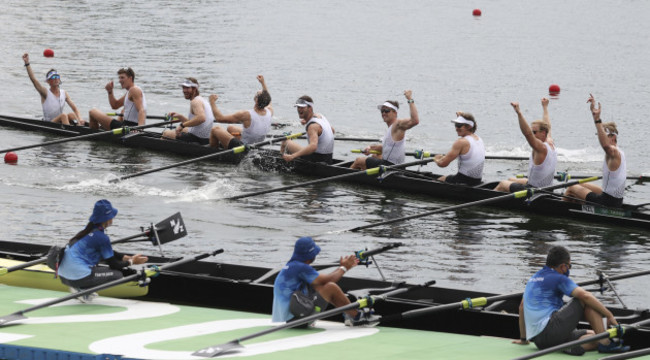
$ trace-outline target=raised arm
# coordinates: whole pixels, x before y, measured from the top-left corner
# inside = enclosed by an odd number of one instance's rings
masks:
[[[398,125],[399,129],[405,131],[419,124],[419,117],[416,105],[412,97],[412,90],[405,90],[404,93],[405,96],[409,105],[410,115],[409,119],[398,120]]]
[[[260,83],[262,86],[263,91],[269,92],[267,85],[263,76],[264,75],[258,75],[257,78]],[[272,99],[267,106],[265,108],[272,112],[271,113],[273,116],[273,112]]]
[[[549,130],[547,134],[547,142],[551,144],[553,144],[553,140],[551,134],[552,130],[550,118],[548,110],[549,100],[548,98],[542,98],[541,101],[542,106],[543,110],[543,116],[542,120],[549,124]]]
[[[595,106],[596,101],[591,93],[587,102],[590,103],[590,108],[597,131],[599,142],[601,146],[605,152],[608,159],[619,157],[620,159],[620,154],[616,146],[612,145],[610,142],[602,124],[601,115],[601,105],[598,101],[598,107]]]
[[[213,94],[209,98],[209,102],[216,122],[227,123],[241,123],[246,125],[246,123],[251,121],[250,113],[244,110],[238,111],[232,114],[224,115],[218,108],[216,104],[217,99],[219,95]]]
[[[29,56],[26,52],[23,56],[24,63],[29,77],[35,88],[39,93],[40,94],[43,101],[47,98],[47,89],[41,85],[39,81],[36,78],[34,74],[30,65]]]
[[[546,148],[541,140],[537,139],[534,135],[531,129],[523,115],[520,110],[520,106],[518,102],[512,102],[511,105],[516,113],[518,117],[518,121],[520,129],[522,133],[526,139],[528,143],[535,151],[540,152],[545,152]]]
[[[122,107],[124,103],[124,99],[126,95],[126,94],[120,98],[119,99],[115,98],[113,93],[114,85],[113,81],[111,81],[106,84],[105,88],[108,94],[108,98],[109,102],[110,105],[113,110],[116,110]]]

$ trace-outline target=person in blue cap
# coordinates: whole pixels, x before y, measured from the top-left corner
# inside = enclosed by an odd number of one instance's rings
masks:
[[[345,306],[351,302],[336,283],[341,279],[346,272],[357,265],[359,261],[355,255],[343,256],[339,260],[340,267],[328,274],[320,274],[311,266],[321,249],[311,237],[301,237],[296,241],[293,254],[291,258],[282,269],[276,278],[274,285],[274,295],[272,313],[272,322],[285,322],[295,318],[290,309],[291,298],[294,291],[301,290],[305,295],[316,292],[319,298],[337,307]],[[356,310],[346,311],[346,325],[350,326],[368,324],[368,319],[364,318],[364,313]]]
[[[66,247],[65,254],[58,270],[62,283],[70,287],[72,292],[76,292],[124,277],[122,270],[132,265],[144,263],[149,259],[141,254],[130,256],[116,252],[112,249],[109,237],[105,234],[105,229],[112,225],[113,219],[117,214],[118,210],[112,206],[110,202],[104,199],[96,202],[92,214],[86,227],[72,238]],[[109,266],[99,266],[100,261],[105,261]],[[85,296],[82,301],[89,301],[93,296]]]

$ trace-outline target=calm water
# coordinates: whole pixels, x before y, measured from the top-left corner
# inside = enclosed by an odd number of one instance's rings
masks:
[[[591,91],[603,105],[604,119],[618,122],[621,146],[626,150],[629,174],[650,174],[645,148],[650,76],[647,44],[649,3],[644,1],[550,1],[532,3],[510,0],[480,1],[470,6],[460,2],[318,1],[188,1],[66,1],[6,0],[0,7],[2,113],[33,116],[41,114],[38,95],[26,76],[20,55],[29,51],[33,69],[40,79],[53,66],[63,75],[63,86],[85,115],[92,106],[110,110],[103,87],[123,65],[136,71],[136,81],[146,93],[149,114],[157,115],[189,108],[178,84],[186,75],[199,78],[202,94],[219,93],[221,110],[228,112],[250,107],[258,85],[254,76],[264,74],[273,97],[275,121],[292,124],[287,129],[300,131],[292,101],[306,93],[314,98],[317,111],[326,115],[341,136],[382,137],[385,128],[375,106],[389,98],[405,104],[402,91],[412,88],[422,123],[410,132],[408,148],[444,152],[456,137],[450,121],[458,109],[474,113],[489,154],[527,156],[528,150],[509,102],[519,101],[528,120],[541,117],[540,99],[552,83],[560,84],[563,92],[550,105],[553,134],[560,151],[559,169],[582,174],[599,174],[602,158],[585,99]],[[3,239],[51,244],[62,243],[83,227],[95,200],[108,197],[121,212],[109,233],[116,238],[139,232],[139,228],[181,210],[191,236],[165,246],[167,255],[192,254],[223,247],[219,261],[276,267],[288,259],[295,238],[413,214],[425,208],[448,205],[428,198],[334,183],[226,203],[220,198],[266,186],[275,187],[307,179],[259,171],[246,162],[238,166],[198,164],[149,175],[117,185],[107,184],[109,178],[180,161],[177,157],[81,141],[19,152],[19,166],[0,165],[0,229]],[[520,291],[531,273],[539,268],[550,245],[561,244],[572,249],[577,265],[572,272],[577,280],[593,280],[597,267],[613,275],[648,268],[648,232],[476,208],[365,231],[322,237],[322,263],[334,260],[344,253],[399,240],[408,245],[378,258],[388,277],[414,281],[437,279],[439,285],[496,292]],[[629,307],[647,307],[647,277],[619,282],[617,289]],[[55,139],[48,135],[1,128],[1,149]],[[485,179],[496,180],[527,171],[525,162],[487,161]],[[650,202],[649,185],[633,185],[625,195],[630,203]],[[366,144],[336,143],[336,157],[352,159],[349,150]],[[350,275],[377,277],[376,270],[358,268]],[[120,249],[153,253],[147,245],[126,245]],[[54,59],[41,56],[45,47],[55,50]],[[447,175],[456,168],[436,169],[429,165],[427,169]],[[473,6],[483,9],[483,17],[471,17]]]

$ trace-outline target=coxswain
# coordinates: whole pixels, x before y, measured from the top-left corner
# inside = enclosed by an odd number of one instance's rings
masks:
[[[542,120],[535,120],[529,126],[520,110],[519,102],[512,102],[511,104],[517,115],[520,129],[526,140],[532,149],[529,161],[529,166],[528,177],[520,179],[516,178],[501,181],[493,190],[507,192],[514,192],[526,189],[528,187],[536,188],[549,186],[552,184],[555,174],[557,159],[557,154],[553,140],[551,136],[551,127],[548,109],[549,100],[546,98],[542,98],[543,117]]]
[[[209,144],[210,138],[210,132],[213,126],[214,118],[207,100],[200,96],[198,80],[192,77],[188,77],[181,85],[185,99],[190,100],[190,110],[187,117],[181,114],[173,112],[169,113],[170,117],[178,118],[180,122],[179,126],[174,130],[165,130],[162,135],[165,138],[174,139],[186,142],[197,143],[203,145]]]
[[[214,94],[210,95],[209,101],[215,121],[221,123],[238,124],[242,124],[243,128],[233,125],[229,125],[226,130],[218,126],[212,128],[210,136],[210,146],[230,149],[234,147],[263,141],[270,130],[273,112],[271,101],[271,97],[264,79],[263,75],[258,75],[257,79],[262,86],[262,90],[258,91],[254,97],[254,107],[250,110],[242,110],[231,114],[225,115],[221,113],[216,104],[219,95]]]
[[[281,146],[281,150],[285,161],[292,161],[297,158],[314,162],[323,162],[328,164],[332,164],[332,159],[334,144],[334,129],[323,115],[314,113],[314,103],[311,97],[304,95],[299,98],[294,105],[297,109],[301,124],[305,125],[308,141],[308,145],[304,147],[292,140],[284,141]]]
[[[459,111],[456,113],[457,118],[451,121],[455,126],[456,132],[459,137],[453,144],[451,149],[444,155],[439,154],[434,157],[435,163],[440,167],[447,167],[454,159],[459,158],[458,173],[454,175],[441,176],[438,180],[449,183],[458,184],[463,184],[473,186],[481,183],[485,158],[485,150],[483,141],[479,136],[475,134],[477,127],[476,121],[473,115],[469,113]]]
[[[119,83],[123,89],[127,90],[127,93],[118,99],[114,95],[114,81],[108,82],[105,87],[110,105],[113,110],[117,110],[123,107],[121,114],[117,119],[112,118],[100,110],[95,108],[89,111],[89,124],[91,128],[96,129],[100,127],[105,130],[120,128],[126,126],[132,127],[145,125],[146,121],[146,108],[147,108],[145,95],[140,87],[134,84],[135,72],[130,67],[126,68],[122,68],[117,71]]]
[[[605,157],[603,167],[602,187],[588,183],[574,185],[570,187],[565,191],[563,199],[569,201],[576,201],[573,199],[585,200],[589,202],[611,207],[621,207],[623,203],[626,177],[626,160],[624,152],[617,144],[618,131],[615,122],[609,122],[603,123],[601,119],[601,103],[596,107],[594,98],[592,94],[586,102],[590,103],[590,108],[597,132],[599,142],[605,153]]]
[[[35,88],[40,93],[43,112],[43,120],[66,125],[77,122],[80,125],[84,125],[85,123],[81,116],[79,109],[75,105],[66,91],[60,88],[61,80],[60,76],[55,69],[49,70],[46,74],[46,81],[50,87],[49,89],[41,85],[34,75],[30,63],[29,56],[26,52],[23,56],[24,64],[29,77]],[[63,109],[66,103],[74,113],[64,113]]]
[[[396,101],[390,100],[385,101],[382,105],[377,106],[381,113],[382,118],[388,127],[382,142],[382,144],[370,145],[363,150],[363,153],[367,155],[372,151],[378,153],[367,157],[357,157],[350,168],[364,170],[377,167],[381,165],[392,165],[404,163],[405,159],[405,137],[406,131],[419,124],[419,119],[418,112],[413,99],[411,90],[405,90],[404,94],[409,105],[410,113],[410,118],[406,119],[397,119],[397,112],[400,104]]]

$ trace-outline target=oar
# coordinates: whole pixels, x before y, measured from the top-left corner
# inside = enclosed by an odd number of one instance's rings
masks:
[[[2,317],[0,317],[0,326],[4,326],[8,323],[28,318],[23,314],[57,304],[102,290],[135,280],[141,280],[146,283],[147,279],[156,276],[162,271],[167,269],[203,259],[224,252],[223,248],[210,253],[206,253],[192,257],[185,258],[180,260],[159,266],[141,270],[134,274],[102,284],[92,288],[87,289],[39,304]]]
[[[346,230],[332,231],[325,234],[330,234],[346,232],[353,232],[369,228],[428,216],[434,214],[465,208],[478,205],[484,205],[514,199],[519,199],[529,197],[538,192],[543,192],[597,180],[601,178],[600,176],[597,176],[588,178],[540,188],[532,188],[494,197],[486,199],[471,202],[437,209],[423,213],[402,217],[380,222],[365,225]]]
[[[650,348],[643,348],[645,349],[641,349],[624,353],[612,355],[600,358],[599,360],[623,360],[635,358],[647,355],[650,355]]]
[[[239,338],[223,344],[211,346],[197,351],[192,354],[193,356],[210,357],[214,357],[243,347],[240,343],[251,339],[256,338],[282,330],[295,327],[342,313],[349,310],[360,309],[372,306],[376,301],[384,300],[391,296],[407,292],[416,288],[427,287],[435,283],[435,281],[431,281],[424,284],[407,288],[402,288],[377,295],[371,295],[344,306],[318,313],[305,317],[249,335]]]
[[[334,137],[334,140],[339,141],[346,141],[367,142],[379,142],[382,140],[370,138],[352,137]],[[307,137],[303,135],[297,138],[301,139],[306,139]],[[280,135],[278,135],[268,135],[266,136],[276,137]]]
[[[280,137],[267,140],[252,144],[239,146],[226,150],[183,161],[168,165],[127,175],[125,175],[115,179],[112,179],[108,182],[113,183],[127,179],[144,175],[168,169],[189,164],[200,161],[215,158],[229,154],[237,154],[266,145],[268,145],[276,142],[295,138],[300,136],[305,133],[297,133],[295,134],[291,134]]]
[[[181,216],[179,212],[158,223],[154,226],[152,223],[148,229],[140,233],[112,241],[111,244],[123,243],[135,239],[142,237],[146,237],[152,242],[154,246],[162,244],[179,239],[187,235],[187,233]],[[0,276],[4,275],[11,272],[27,268],[36,265],[44,263],[48,260],[46,256],[18,265],[7,268],[0,268]]]
[[[169,116],[167,114],[163,115],[151,115],[147,114],[146,117],[147,119],[151,119],[168,120],[169,118]],[[105,114],[108,116],[123,116],[123,114],[114,112],[110,112]]]
[[[513,299],[523,296],[523,292],[522,292],[508,294],[498,295],[487,297],[469,298],[457,302],[441,305],[437,305],[419,309],[410,310],[399,314],[395,314],[383,317],[381,321],[384,322],[389,322],[412,318],[428,314],[452,310],[463,310],[478,307],[482,307],[497,301]],[[608,279],[613,281],[646,275],[650,274],[650,270],[648,271],[634,272],[611,277]],[[577,283],[577,285],[582,287],[599,283],[600,279],[595,280],[590,280]]]
[[[321,183],[364,175],[379,175],[390,169],[398,169],[416,165],[424,164],[433,161],[433,159],[425,159],[411,162],[387,166],[381,166],[361,171],[351,171],[350,173],[337,175],[320,179],[305,182],[286,186],[237,195],[225,198],[227,200],[232,200],[255,196],[275,192],[287,190],[295,188],[317,184]]]
[[[564,181],[574,179],[582,179],[590,177],[589,175],[574,175],[567,172],[557,172],[555,178],[560,181]],[[628,180],[635,180],[640,183],[646,181],[650,180],[650,176],[638,175],[630,175],[625,177]],[[517,174],[516,177],[521,178],[527,176],[522,174]]]
[[[371,257],[371,256],[382,253],[387,251],[404,245],[404,243],[400,242],[396,242],[379,248],[368,250],[369,249],[364,250],[360,250],[355,252],[355,256],[361,261],[365,261]]]
[[[438,154],[422,151],[415,151],[413,152],[406,152],[405,155],[408,156],[413,156],[417,158],[427,158],[434,157]],[[529,158],[525,157],[498,156],[486,155],[484,159],[489,159],[512,160],[526,160]],[[350,151],[353,153],[363,153],[363,150],[359,149],[354,149]],[[374,150],[370,150],[369,153],[372,154],[381,154],[381,151]],[[443,153],[439,155],[444,155]]]
[[[637,330],[642,326],[646,324],[650,324],[650,319],[646,319],[629,325],[619,325],[619,327],[614,327],[596,335],[568,342],[544,349],[528,355],[515,358],[514,360],[519,360],[532,359],[543,355],[562,350],[603,339],[621,337],[626,333],[632,331]]]
[[[179,120],[170,120],[168,121],[160,122],[152,124],[145,125],[132,127],[124,127],[118,128],[108,131],[100,131],[95,133],[77,136],[30,145],[0,150],[0,153],[5,153],[7,152],[21,150],[50,145],[73,141],[81,140],[109,135],[118,135],[122,134],[126,135],[131,131],[161,126],[173,123]]]

